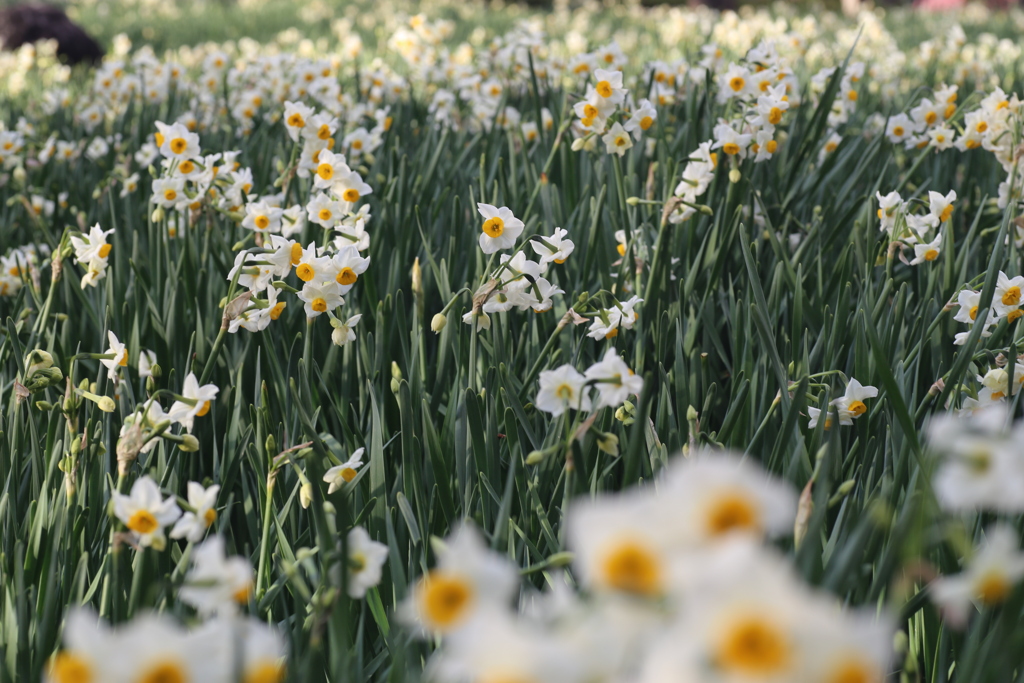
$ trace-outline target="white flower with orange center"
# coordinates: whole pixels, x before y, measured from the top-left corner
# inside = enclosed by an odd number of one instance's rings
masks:
[[[564,263],[574,250],[575,246],[571,240],[567,239],[568,231],[561,228],[556,228],[551,236],[535,237],[531,239],[530,245],[540,259],[542,265],[552,262],[559,264]]]
[[[855,378],[850,378],[844,395],[832,401],[830,405],[837,407],[841,425],[852,425],[854,420],[867,412],[867,405],[863,402],[869,398],[877,397],[878,391],[876,387],[862,385]]]
[[[372,540],[365,529],[357,526],[352,528],[347,535],[348,573],[347,594],[354,599],[361,599],[366,595],[367,590],[379,584],[382,576],[382,567],[389,555],[389,548],[385,544]]]
[[[190,543],[198,543],[217,520],[216,504],[220,486],[216,485],[206,488],[196,482],[189,482],[187,486],[187,498],[192,510],[187,510],[177,522],[169,534],[172,539],[186,538]]]
[[[647,99],[641,99],[637,108],[633,113],[629,120],[624,124],[623,128],[630,133],[639,141],[644,133],[651,129],[657,119],[657,111],[651,102]]]
[[[1024,276],[1009,277],[1003,272],[999,270],[995,291],[991,305],[998,315],[1002,316],[1019,307],[1022,302],[1022,287],[1024,287]]]
[[[297,295],[304,303],[304,309],[308,318],[314,318],[328,311],[343,305],[344,301],[338,283],[333,281],[320,283],[313,281],[307,282]]]
[[[343,216],[339,202],[335,201],[328,195],[323,193],[319,193],[312,198],[305,208],[309,221],[317,224],[324,228],[330,229],[337,225]]]
[[[203,615],[234,613],[240,607],[248,604],[253,588],[253,569],[248,559],[240,556],[227,557],[225,553],[225,541],[221,535],[213,535],[200,545],[194,548],[191,557],[192,565],[178,594],[182,601],[193,606]]]
[[[928,243],[914,245],[915,258],[910,261],[910,265],[917,265],[922,263],[935,261],[939,256],[941,251],[942,235],[940,232],[934,240]]]
[[[360,448],[353,452],[347,461],[331,467],[323,476],[323,481],[329,484],[328,494],[331,494],[338,490],[344,483],[352,482],[356,477],[358,473],[358,469],[363,465],[362,457],[366,448]]]
[[[112,374],[119,367],[127,367],[129,354],[125,344],[121,343],[112,331],[107,332],[109,347],[103,354],[110,357],[100,359],[100,361]]]
[[[152,202],[164,208],[180,208],[185,206],[192,201],[187,195],[184,188],[186,179],[179,177],[155,179],[152,184]]]
[[[151,546],[157,550],[162,550],[166,543],[164,528],[175,522],[182,514],[173,496],[164,499],[156,482],[148,476],[143,476],[135,482],[129,496],[116,491],[112,492],[114,514],[132,533],[138,544],[143,547]]]
[[[584,376],[589,382],[593,382],[599,393],[599,397],[595,408],[619,406],[632,395],[638,395],[643,388],[643,379],[634,373],[626,364],[615,349],[609,347],[602,361],[592,365],[585,371]]]
[[[512,248],[525,227],[522,221],[516,218],[508,207],[497,207],[483,203],[478,203],[478,211],[484,220],[482,225],[479,240],[481,250],[486,254],[491,254],[503,249]]]
[[[593,407],[589,396],[590,390],[586,385],[586,378],[568,363],[557,368],[541,372],[539,378],[539,388],[534,403],[536,409],[549,413],[556,418],[570,408],[581,411],[590,411]]]
[[[596,69],[594,72],[594,90],[599,97],[607,103],[616,105],[622,103],[625,97],[626,91],[623,87],[623,76],[621,71],[606,69]]]
[[[342,172],[335,175],[332,190],[333,194],[341,200],[349,205],[348,209],[363,197],[372,193],[372,187],[363,181],[362,177],[355,171],[349,170],[346,172]]]
[[[481,534],[467,521],[455,529],[445,542],[438,542],[435,546],[437,561],[435,568],[419,579],[412,587],[409,596],[400,608],[400,613],[404,621],[415,625],[427,633],[452,633],[465,626],[484,611],[506,605],[519,584],[519,578],[515,567],[504,557],[487,548]]]
[[[602,136],[602,140],[605,144],[607,153],[612,154],[616,154],[621,157],[633,146],[632,138],[619,122],[615,122],[605,135]]]
[[[198,135],[190,131],[186,125],[179,123],[168,125],[161,122],[155,122],[159,131],[156,135],[157,145],[161,154],[166,158],[181,161],[193,159],[201,155],[201,149]]]
[[[331,315],[330,320],[332,328],[332,343],[338,346],[344,346],[356,340],[355,328],[361,319],[361,313],[350,317],[344,321]]]
[[[938,577],[928,586],[931,598],[941,609],[954,626],[963,627],[970,615],[972,603],[980,608],[993,607],[1004,602],[1024,575],[1024,554],[1019,551],[1019,535],[1015,529],[1005,524],[999,524],[987,530],[985,539],[978,547],[974,555],[966,561],[963,571],[958,575]]]
[[[191,372],[186,376],[183,386],[182,393],[172,405],[168,413],[170,419],[181,424],[190,434],[195,417],[204,417],[209,411],[220,389],[212,383],[200,386],[195,374]]]
[[[279,232],[281,228],[282,210],[265,200],[261,200],[247,203],[245,207],[245,217],[241,223],[242,227],[261,233],[274,232]]]
[[[359,277],[366,271],[370,264],[370,257],[361,257],[358,250],[353,246],[346,246],[339,250],[333,257],[327,270],[328,276],[332,277],[340,286],[341,295],[347,294],[357,282]]]
[[[293,142],[298,142],[301,134],[306,127],[308,122],[314,115],[314,110],[308,106],[300,102],[296,102],[286,101],[283,119],[284,124],[289,136]]]
[[[106,236],[113,233],[114,229],[103,231],[97,223],[87,234],[71,235],[70,240],[75,252],[76,263],[83,264],[103,260],[104,266],[113,246],[106,241]]]
[[[333,187],[336,177],[340,177],[351,172],[344,155],[334,153],[326,149],[321,149],[317,154],[313,171],[314,187],[323,190]]]

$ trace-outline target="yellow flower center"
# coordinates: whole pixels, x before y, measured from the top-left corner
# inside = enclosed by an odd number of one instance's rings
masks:
[[[615,138],[614,143],[617,147],[625,147],[628,143],[628,137],[619,135]]]
[[[768,119],[769,123],[773,125],[777,125],[782,119],[783,112],[780,108],[776,107],[772,107],[769,112]]]
[[[773,154],[777,151],[778,147],[778,143],[774,139],[768,141],[765,145],[766,150],[769,154]]]
[[[969,316],[972,321],[976,319],[979,307],[976,305],[971,308],[969,312]]]
[[[254,219],[254,224],[258,229],[262,230],[267,229],[270,223],[269,218],[265,215],[259,214]]]
[[[123,367],[127,367],[128,363],[128,354],[127,350],[123,350],[121,355],[118,361],[118,364]]]
[[[315,271],[313,267],[308,264],[302,263],[296,269],[296,274],[301,281],[308,282],[315,276]]]
[[[948,120],[948,119],[952,117],[956,110],[956,104],[949,104],[944,111],[944,118]]]
[[[556,387],[555,394],[560,400],[567,401],[573,399],[574,391],[571,385],[564,383]]]
[[[326,300],[320,297],[315,297],[310,305],[313,310],[319,313],[324,313],[327,309],[327,305]]]
[[[639,125],[642,131],[647,131],[653,125],[654,121],[653,117],[649,116],[646,116],[640,119]]]
[[[785,634],[774,624],[759,616],[746,616],[732,623],[718,644],[715,661],[724,670],[747,676],[767,676],[779,673],[788,667],[791,659],[791,648]]]
[[[215,509],[209,508],[203,515],[203,519],[206,526],[209,527],[216,521],[217,517],[217,513]]]
[[[472,586],[460,576],[448,574],[435,570],[426,575],[421,581],[417,590],[420,607],[428,625],[441,630],[447,629],[457,624],[463,619],[475,600],[475,593]]]
[[[1002,297],[1002,303],[1007,306],[1018,305],[1021,300],[1021,289],[1017,286],[1010,286],[1004,293]]]
[[[940,222],[946,222],[950,217],[954,209],[952,204],[945,206],[940,215]]]
[[[738,154],[740,150],[740,148],[738,144],[731,142],[725,143],[722,147],[723,152],[730,156]]]
[[[195,169],[195,164],[189,160],[185,160],[180,163],[178,168],[181,173],[187,175],[192,173]]]
[[[236,603],[243,604],[243,605],[248,602],[250,596],[252,591],[252,583],[247,583],[247,584],[235,591],[232,596]]]
[[[159,132],[154,133],[154,138],[155,142],[158,147],[162,147],[165,139],[163,134]]]
[[[17,265],[9,269],[9,274],[12,276],[16,277],[20,275],[20,269]]]
[[[127,523],[127,527],[133,531],[142,534],[147,534],[156,530],[160,526],[153,514],[146,510],[138,510],[131,515]]]
[[[924,260],[929,261],[933,261],[939,256],[939,251],[935,249],[928,249],[924,254]]]
[[[843,661],[831,671],[827,679],[827,683],[877,683],[882,680],[877,671],[864,662],[857,659],[849,658]]]
[[[858,93],[854,90],[850,90],[847,94],[847,99],[850,101],[857,101],[858,97]]]
[[[185,670],[178,662],[170,661],[164,661],[155,664],[146,669],[142,675],[137,679],[138,683],[189,683],[189,678]]]
[[[286,302],[280,302],[274,305],[271,309],[269,315],[272,320],[277,320],[280,316],[286,306]]]
[[[596,84],[596,91],[601,97],[606,98],[611,97],[613,93],[613,89],[611,85],[608,81],[601,81]]]
[[[720,536],[736,530],[746,530],[755,531],[760,528],[760,515],[750,500],[739,492],[729,491],[719,495],[713,500],[707,512],[706,529],[711,536]]]
[[[640,595],[653,596],[661,592],[663,584],[663,572],[660,560],[650,548],[631,540],[627,540],[618,545],[605,556],[601,564],[601,578],[606,585],[621,591]]]
[[[195,416],[202,417],[209,413],[210,408],[210,401],[203,401],[198,410]]]
[[[1005,575],[995,570],[988,572],[978,583],[977,588],[977,594],[982,603],[988,606],[992,606],[1003,602],[1008,596],[1012,587],[1011,583]]]
[[[101,258],[106,258],[110,253],[112,249],[112,244],[104,244],[99,248],[98,253]]]
[[[166,201],[172,201],[176,200],[177,196],[177,192],[173,189],[168,189],[164,191],[164,197]]]
[[[578,74],[583,73],[589,71],[589,66],[585,63],[580,63],[573,69],[574,73]]]
[[[982,133],[987,132],[988,126],[986,121],[979,121],[975,127],[976,132]]]
[[[327,163],[323,163],[318,165],[317,170],[317,174],[321,179],[326,180],[331,180],[334,174],[334,169],[332,165]]]
[[[607,339],[611,339],[617,336],[618,334],[618,327],[610,329],[605,335],[606,340]]]
[[[734,76],[729,82],[729,87],[735,92],[739,92],[744,88],[745,84],[745,79],[740,76]]]
[[[336,277],[336,281],[341,285],[349,285],[353,284],[358,280],[358,276],[351,267],[343,267]]]
[[[357,151],[362,149],[363,145],[363,144],[362,140],[357,139],[352,141],[351,145],[353,149],[357,150]]]
[[[599,110],[593,105],[589,103],[586,103],[583,110],[585,118],[591,119],[596,118],[599,114]]]
[[[330,128],[327,124],[323,124],[319,129],[317,133],[317,137],[321,140],[328,140],[331,136],[331,132]]]
[[[285,667],[281,664],[276,662],[264,660],[247,670],[244,677],[244,683],[281,683],[285,680],[286,672]]]
[[[620,256],[624,256],[626,252],[627,246],[623,243],[618,243],[616,248],[618,253]]]
[[[975,149],[979,147],[981,143],[977,140],[969,138],[964,145],[969,149]]]
[[[305,121],[303,117],[300,113],[296,112],[288,117],[287,121],[287,125],[291,127],[295,127],[300,128],[305,126]]]
[[[998,112],[998,110],[1005,109],[1009,107],[1009,102],[1005,100],[999,102],[995,108]]]
[[[295,265],[299,263],[302,257],[303,251],[302,245],[296,242],[291,246],[290,251],[290,260],[292,265]]]
[[[48,678],[55,683],[92,683],[94,678],[92,669],[86,661],[65,651],[55,655],[50,661],[48,669]]]
[[[319,210],[317,215],[321,221],[329,221],[332,217],[332,213],[328,208],[323,208]]]
[[[894,136],[898,137],[902,137],[904,134],[904,129],[902,126],[896,125],[898,126],[894,126],[893,131]]]
[[[184,138],[175,138],[170,141],[170,147],[171,151],[175,154],[182,154],[186,150],[187,146],[187,142]]]
[[[866,405],[862,401],[856,400],[851,402],[847,408],[847,411],[856,417],[862,415],[867,411]]]
[[[342,468],[341,477],[347,482],[351,482],[355,478],[357,474],[356,470],[350,467]]]
[[[358,190],[352,188],[348,188],[342,193],[342,197],[344,201],[351,203],[358,201],[360,197],[360,194]]]
[[[493,238],[499,237],[503,234],[504,228],[504,222],[502,218],[498,217],[488,218],[483,224],[482,229],[484,233]]]
[[[1010,311],[1007,315],[1007,321],[1011,324],[1024,315],[1024,310],[1018,309]]]

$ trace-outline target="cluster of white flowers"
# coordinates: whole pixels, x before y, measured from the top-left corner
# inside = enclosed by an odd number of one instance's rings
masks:
[[[49,247],[45,244],[29,244],[9,249],[6,254],[0,255],[0,296],[14,296],[21,288],[26,277],[31,279],[31,272],[37,272],[41,265],[41,261],[47,258],[50,252]]]
[[[982,337],[991,336],[991,329],[1003,319],[1012,324],[1024,315],[1024,311],[1021,307],[1024,284],[1024,276],[1009,277],[1002,271],[998,271],[997,280],[987,318],[983,323]],[[964,323],[973,328],[980,310],[982,291],[973,289],[966,285],[958,292],[955,305],[957,309],[954,320]],[[955,345],[964,345],[972,333],[970,329],[964,332],[957,333],[954,340]]]
[[[633,680],[638,682],[772,680],[796,681],[883,680],[891,658],[893,625],[888,614],[877,618],[875,607],[862,611],[838,609],[838,600],[806,586],[782,557],[762,544],[762,539],[787,535],[793,529],[797,508],[797,491],[751,462],[729,453],[705,451],[669,463],[654,485],[624,493],[574,501],[568,508],[566,543],[583,597],[551,566],[549,592],[521,589],[514,565],[487,547],[473,526],[458,528],[437,551],[437,565],[414,585],[399,614],[426,635],[440,635],[442,644],[427,666],[433,680]]]
[[[904,262],[913,265],[935,261],[941,253],[943,236],[940,229],[952,216],[957,195],[955,191],[951,190],[945,195],[934,191],[928,192],[928,213],[918,214],[912,212],[914,204],[910,201],[904,201],[898,192],[894,191],[883,196],[880,192],[876,192],[879,208],[876,213],[879,220],[879,230],[888,236],[891,242],[913,249],[914,258],[907,262],[901,250],[900,255]]]
[[[561,415],[568,409],[589,412],[606,407],[618,407],[632,395],[638,395],[643,388],[643,380],[633,372],[614,349],[609,349],[602,360],[593,364],[582,374],[568,363],[552,370],[541,372],[539,379],[539,388],[535,402],[536,408],[555,416]],[[596,403],[591,398],[592,388],[597,388],[598,396]]]
[[[865,399],[874,398],[879,394],[876,387],[863,385],[854,378],[850,378],[843,396],[832,400],[830,404],[838,415],[841,425],[853,425],[853,420],[867,413],[867,406],[864,402]],[[814,429],[818,424],[821,417],[821,410],[813,407],[808,407],[808,414],[810,418],[808,427]],[[826,414],[823,428],[827,430],[832,427],[833,421],[830,414]]]

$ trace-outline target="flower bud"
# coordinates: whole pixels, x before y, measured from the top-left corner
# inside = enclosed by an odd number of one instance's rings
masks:
[[[741,172],[736,168],[730,170],[728,177],[729,177],[730,182],[734,184],[739,182],[741,180],[742,176]]]
[[[158,206],[154,210],[151,215],[151,222],[158,223],[162,221],[165,215],[163,207]]]
[[[185,452],[195,452],[199,450],[199,442],[197,438],[191,434],[187,434],[182,437],[182,441],[179,445],[179,449]]]
[[[548,456],[545,452],[536,450],[529,453],[525,461],[527,465],[534,465],[538,464],[544,460]]]
[[[433,316],[431,323],[431,330],[435,333],[439,333],[443,330],[447,323],[447,317],[442,313],[438,313]]]
[[[574,152],[580,151],[586,143],[586,138],[577,138],[572,142],[571,149]]]
[[[609,433],[602,433],[598,432],[597,437],[597,445],[600,450],[613,456],[619,456],[619,447],[618,449],[619,440],[616,435]]]
[[[102,411],[110,413],[114,412],[116,409],[116,404],[112,398],[106,396],[102,396],[96,402],[98,406]]]
[[[311,483],[307,481],[302,484],[300,488],[300,503],[303,509],[308,509],[312,501],[313,492]]]
[[[635,196],[631,196],[625,200],[627,205],[632,206],[636,206],[640,203],[640,198]]]
[[[18,186],[24,186],[27,178],[27,174],[23,166],[19,166],[15,168],[12,174],[13,179]]]

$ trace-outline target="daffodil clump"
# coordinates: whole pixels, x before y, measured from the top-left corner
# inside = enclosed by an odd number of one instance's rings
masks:
[[[863,683],[1019,679],[1022,590],[1024,315],[1023,51],[1012,37],[1024,14],[971,8],[939,16],[866,8],[851,18],[779,5],[731,12],[625,3],[533,9],[440,0],[286,4],[273,0],[189,6],[119,1],[78,3],[71,11],[105,41],[109,55],[94,67],[61,65],[47,42],[0,54],[0,619],[0,683],[282,683],[286,681]],[[187,22],[188,44],[171,39]]]

